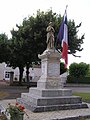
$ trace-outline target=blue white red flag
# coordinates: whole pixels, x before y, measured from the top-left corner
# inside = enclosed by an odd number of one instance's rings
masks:
[[[65,63],[65,67],[67,67],[68,61],[68,35],[67,22],[67,16],[66,11],[65,9],[65,13],[62,20],[59,31],[57,38],[57,41],[58,39],[60,43],[61,41],[62,51],[62,58],[64,59]]]

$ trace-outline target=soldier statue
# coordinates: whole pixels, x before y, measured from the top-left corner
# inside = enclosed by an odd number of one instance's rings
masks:
[[[47,32],[47,42],[46,40],[47,45],[47,49],[54,49],[54,33],[55,31],[53,27],[52,26],[52,22],[50,22],[49,25],[46,30]]]

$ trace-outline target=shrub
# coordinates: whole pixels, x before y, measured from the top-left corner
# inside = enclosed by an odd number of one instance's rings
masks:
[[[81,62],[82,63],[77,64],[79,63],[72,63],[69,67],[69,75],[77,78],[86,76],[87,72],[88,74],[89,69],[89,65],[85,63]]]
[[[84,76],[86,77],[79,77],[78,79],[75,77],[68,75],[67,79],[67,83],[77,83],[86,84],[90,84],[90,77]]]

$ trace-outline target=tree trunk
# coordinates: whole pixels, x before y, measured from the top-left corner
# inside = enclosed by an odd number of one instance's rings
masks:
[[[27,63],[26,68],[26,73],[27,83],[27,87],[31,86],[30,85],[29,76],[29,65]]]
[[[22,83],[23,74],[24,68],[23,67],[19,67],[19,85],[23,84]]]

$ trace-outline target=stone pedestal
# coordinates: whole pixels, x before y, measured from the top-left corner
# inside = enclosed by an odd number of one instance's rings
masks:
[[[88,107],[87,104],[82,103],[82,101],[81,97],[77,96],[72,96],[72,91],[69,89],[65,89],[64,90],[63,85],[60,79],[60,61],[61,55],[55,50],[51,49],[47,49],[47,50],[43,52],[43,54],[38,56],[41,60],[41,65],[42,73],[40,78],[37,83],[37,88],[31,88],[29,89],[29,93],[23,93],[21,94],[21,98],[17,98],[17,102],[21,103],[22,104],[32,111],[35,112],[51,111],[56,110],[72,109],[81,108],[86,108]]]
[[[60,61],[61,55],[55,50],[50,49],[45,51],[44,52],[43,54],[38,56],[41,60],[41,69],[42,71],[41,76],[38,82],[37,83],[37,88],[50,89],[58,89],[63,87],[60,81]]]

